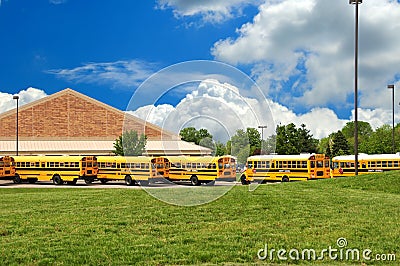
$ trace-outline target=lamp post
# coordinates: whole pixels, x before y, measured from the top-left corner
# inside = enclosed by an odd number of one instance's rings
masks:
[[[18,156],[18,135],[19,137],[18,128],[19,128],[18,123],[18,104],[19,96],[14,94],[13,99],[16,100],[16,156]]]
[[[394,120],[394,88],[395,88],[393,84],[391,84],[387,86],[388,89],[392,89],[392,152],[394,155],[395,151],[395,137]]]
[[[349,4],[355,4],[355,55],[354,57],[355,61],[354,65],[355,69],[354,78],[354,113],[354,144],[355,166],[355,175],[358,175],[358,24],[359,10],[358,6],[362,3],[362,0],[349,0]]]
[[[263,154],[263,132],[264,128],[267,128],[267,125],[262,125],[258,126],[259,129],[260,127],[262,132],[261,136],[262,134],[261,139],[262,137],[261,144],[261,154]]]

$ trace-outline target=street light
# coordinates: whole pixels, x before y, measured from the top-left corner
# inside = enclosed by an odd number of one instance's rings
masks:
[[[355,4],[355,61],[354,66],[355,64],[354,91],[354,107],[355,111],[354,118],[355,122],[354,123],[354,143],[355,165],[355,175],[358,175],[358,20],[359,14],[358,10],[359,10],[358,6],[362,3],[362,0],[349,0],[349,4]]]
[[[257,127],[260,128],[261,128],[262,132],[262,133],[261,136],[262,134],[261,149],[261,154],[263,154],[263,132],[264,128],[267,128],[267,125],[261,125]]]
[[[394,155],[395,151],[395,137],[394,120],[394,90],[395,86],[392,84],[388,85],[387,86],[388,89],[392,89],[392,152]]]
[[[13,99],[16,100],[16,107],[17,105],[16,112],[16,156],[18,156],[18,135],[19,137],[18,130],[19,126],[18,125],[18,104],[19,96],[14,94]]]

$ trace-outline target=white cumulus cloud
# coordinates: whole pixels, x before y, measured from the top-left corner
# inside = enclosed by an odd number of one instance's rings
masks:
[[[203,1],[187,0],[158,0],[158,8],[163,9],[172,9],[174,14],[176,18],[189,17],[199,15],[205,22],[218,23],[226,20],[238,15],[241,15],[243,8],[249,5],[255,5],[259,4],[262,0],[232,0],[228,1],[224,0],[207,0]]]
[[[47,96],[47,94],[42,90],[35,88],[30,87],[25,90],[22,90],[18,93],[19,97],[19,106],[32,102]],[[1,113],[5,112],[14,108],[16,108],[16,100],[12,99],[14,95],[7,93],[0,92],[0,113]]]
[[[212,52],[216,59],[235,64],[247,64],[251,66],[253,76],[268,95],[284,104],[310,108],[323,107],[329,104],[350,109],[352,104],[354,69],[354,6],[349,5],[347,1],[317,0],[287,0],[273,1],[265,0],[252,22],[247,23],[237,30],[237,36],[220,40],[213,45]],[[400,47],[400,34],[400,5],[398,1],[386,0],[368,0],[360,4],[359,81],[360,105],[364,108],[386,108],[390,101],[390,96],[385,89],[387,84],[394,81],[400,72]]]
[[[267,124],[268,128],[264,133],[264,137],[274,134],[276,125],[286,125],[293,122],[298,128],[301,124],[305,124],[315,138],[320,139],[343,128],[346,123],[354,120],[354,110],[352,116],[347,119],[341,119],[336,115],[334,111],[328,108],[322,108],[316,107],[303,114],[297,114],[285,106],[269,99],[267,101],[268,110],[263,106],[259,104],[258,100],[241,96],[238,88],[226,83],[221,83],[216,80],[205,80],[199,84],[198,88],[187,94],[176,107],[166,104],[156,106],[152,105],[148,105],[141,107],[134,111],[130,111],[130,113],[166,129],[178,133],[182,128],[193,126],[198,129],[205,128],[209,130],[216,140],[225,141],[231,137],[237,129],[249,127],[257,128],[261,123]],[[391,123],[391,114],[388,110],[378,108],[373,110],[358,108],[358,117],[359,121],[369,122],[374,129],[383,125]],[[259,120],[260,116],[268,117],[267,119]]]
[[[274,122],[266,102],[259,99],[244,98],[240,93],[239,89],[227,83],[221,83],[216,80],[207,79],[201,82],[196,89],[189,93],[174,107],[170,105],[149,105],[139,108],[131,113],[149,122],[154,123],[170,131],[177,132],[186,127],[193,126],[199,129],[206,128],[217,140],[226,141],[240,128],[252,127],[256,127],[261,124],[268,124],[273,128]]]

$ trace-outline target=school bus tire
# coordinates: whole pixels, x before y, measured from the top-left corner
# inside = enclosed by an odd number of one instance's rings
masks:
[[[89,179],[85,178],[84,181],[86,184],[90,184],[93,183],[94,180],[93,179]]]
[[[246,176],[244,175],[242,175],[240,179],[241,180],[241,184],[244,185],[248,185],[250,182],[246,180]]]
[[[286,175],[282,177],[282,182],[289,182],[290,181],[288,175],[287,177]]]
[[[63,183],[63,182],[62,178],[58,175],[54,175],[53,178],[53,184],[56,185],[62,185]]]
[[[198,179],[198,177],[196,175],[192,175],[190,178],[191,185],[195,186],[199,186],[201,183]]]
[[[109,181],[108,180],[103,178],[101,180],[100,178],[100,182],[103,184],[105,184]]]
[[[131,186],[134,185],[135,182],[134,181],[130,175],[126,175],[125,178],[125,183],[127,186]]]
[[[22,182],[20,177],[19,174],[15,174],[13,181],[15,184],[20,184]]]

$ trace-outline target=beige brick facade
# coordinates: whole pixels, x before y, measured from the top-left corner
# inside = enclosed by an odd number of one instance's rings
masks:
[[[132,129],[147,135],[149,140],[170,139],[180,139],[177,135],[170,132],[164,131],[160,128],[105,104],[70,89],[69,88],[19,108],[19,137],[21,140],[25,139],[38,140],[43,139],[47,140],[56,139],[103,139],[114,140],[121,135],[123,129]],[[15,139],[16,131],[16,108],[0,115],[0,140]]]

